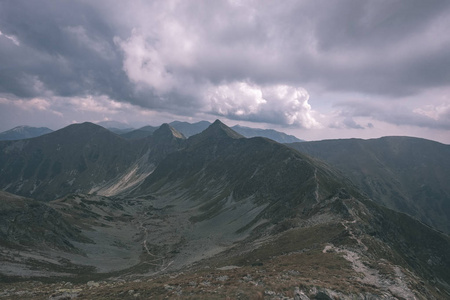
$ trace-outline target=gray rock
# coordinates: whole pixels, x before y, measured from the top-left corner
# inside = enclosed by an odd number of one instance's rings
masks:
[[[94,287],[98,287],[101,285],[97,282],[92,281],[88,281],[86,285],[91,288]]]
[[[302,291],[297,287],[295,287],[294,292],[294,300],[310,300],[310,298]]]
[[[216,280],[220,281],[224,282],[222,281],[227,281],[229,278],[229,276],[225,275],[224,276],[220,276],[216,278]]]

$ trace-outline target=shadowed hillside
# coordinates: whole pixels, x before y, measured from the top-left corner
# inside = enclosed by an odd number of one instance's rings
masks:
[[[416,217],[422,221],[448,233],[450,229],[450,171],[450,146],[443,144],[423,139],[404,137],[386,137],[381,139],[363,140],[358,139],[342,140],[327,140],[323,141],[288,144],[293,148],[328,162],[343,172],[363,191],[375,201],[395,210],[405,212]]]
[[[160,129],[156,130],[154,136],[142,140],[132,141],[123,138],[100,126],[89,123],[71,125],[49,134],[32,139],[16,141],[8,141],[0,142],[0,169],[2,173],[0,180],[0,187],[9,192],[24,196],[48,201],[72,193],[86,193],[100,190],[106,186],[122,185],[124,176],[128,180],[148,174],[154,167],[157,162],[169,152],[176,150],[179,146],[178,140],[183,140],[182,135],[168,129],[168,125],[163,125]]]

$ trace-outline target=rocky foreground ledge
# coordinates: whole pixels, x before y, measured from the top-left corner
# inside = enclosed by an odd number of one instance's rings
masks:
[[[381,281],[385,282],[386,286],[377,286],[364,281],[364,274],[355,271],[348,267],[348,262],[344,259],[336,259],[334,253],[323,253],[317,250],[317,253],[293,253],[277,257],[265,262],[241,267],[231,265],[218,268],[212,267],[203,267],[199,269],[161,275],[157,277],[133,275],[79,283],[64,281],[53,283],[46,283],[35,281],[20,282],[5,284],[0,284],[0,299],[135,299],[171,299],[176,298],[193,299],[339,299],[414,299],[414,295],[408,286],[414,286],[420,290],[420,283],[412,282],[402,285],[396,283],[394,279],[387,275],[379,274]],[[320,257],[321,263],[316,260]]]

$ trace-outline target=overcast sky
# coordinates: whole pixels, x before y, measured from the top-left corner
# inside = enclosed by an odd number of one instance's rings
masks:
[[[390,135],[419,136],[450,144],[450,1],[417,0],[261,1],[140,1],[82,0],[78,1],[44,0],[0,0],[0,132],[19,125],[44,126],[57,129],[74,122],[114,120],[127,123],[131,126],[155,125],[176,120],[191,122],[220,119],[229,125],[240,124],[253,127],[278,129],[307,140],[356,137],[369,138]]]

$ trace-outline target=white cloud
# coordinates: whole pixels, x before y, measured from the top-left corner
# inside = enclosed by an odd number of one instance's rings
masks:
[[[244,82],[237,82],[232,84],[213,86],[208,89],[205,95],[206,100],[210,102],[210,110],[214,113],[226,116],[244,116],[258,113],[262,105],[268,102],[262,98],[262,92],[260,88],[255,86],[252,86]]]
[[[183,89],[184,93],[189,93],[189,85],[192,81],[189,75],[184,74],[185,70],[193,66],[195,61],[195,50],[197,46],[197,38],[194,32],[190,31],[178,20],[176,16],[169,14],[161,14],[155,21],[133,29],[130,36],[124,40],[117,36],[113,38],[115,43],[124,53],[123,69],[131,81],[137,84],[144,84],[149,86],[160,96],[175,90]]]
[[[41,98],[21,99],[10,99],[2,97],[0,99],[0,104],[11,106],[15,106],[17,108],[22,111],[31,112],[48,112],[58,116],[62,116],[62,113],[54,109],[53,104],[51,100]]]
[[[124,41],[117,37],[114,40],[116,44],[120,46],[124,54],[123,68],[130,80],[136,83],[143,83],[151,86],[156,92],[163,93],[169,92],[174,86],[175,82],[173,76],[168,69],[169,66],[166,64],[162,53],[158,50],[158,46],[153,44],[148,43],[146,38],[135,30],[134,30],[131,37]]]
[[[437,121],[441,120],[445,120],[449,118],[450,116],[450,103],[440,103],[442,104],[434,105],[427,105],[423,107],[419,108],[413,110],[414,113],[425,116],[432,119]]]
[[[94,97],[89,95],[85,97],[73,97],[67,100],[73,110],[101,113],[114,114],[123,109],[132,105],[126,103],[122,103],[114,101],[105,96]]]
[[[45,98],[17,99],[12,100],[7,98],[0,97],[0,104],[8,105],[12,105],[23,111],[33,112],[48,112],[62,117],[66,114],[79,112],[84,113],[93,113],[102,116],[107,116],[116,115],[124,112],[136,115],[149,115],[150,111],[131,104],[115,101],[106,96],[96,96],[89,95],[82,97],[54,97],[56,96]]]
[[[0,98],[0,103],[5,104],[14,105],[22,109],[27,110],[38,110],[40,111],[47,110],[51,107],[51,103],[48,100],[40,98],[24,99],[17,99],[13,100],[5,98]]]
[[[1,32],[3,31],[0,31],[0,32],[0,36],[3,36],[8,39],[12,41],[16,46],[20,46],[20,42],[16,36],[12,35],[7,35]]]
[[[231,119],[249,120],[258,122],[275,123],[287,125],[297,125],[306,128],[320,127],[320,125],[314,117],[314,114],[309,103],[309,94],[305,89],[286,85],[275,85],[261,86],[244,82],[234,82],[234,83],[215,86],[211,86],[206,92],[204,96],[206,101],[209,101],[211,113],[224,116]]]
[[[308,92],[303,88],[298,88],[286,85],[274,85],[272,86],[264,87],[262,90],[264,99],[270,104],[269,111],[279,111],[284,115],[286,124],[293,125],[299,125],[305,128],[310,128],[317,127],[320,125],[313,116],[313,111],[311,110],[311,106],[308,102],[309,98]]]

